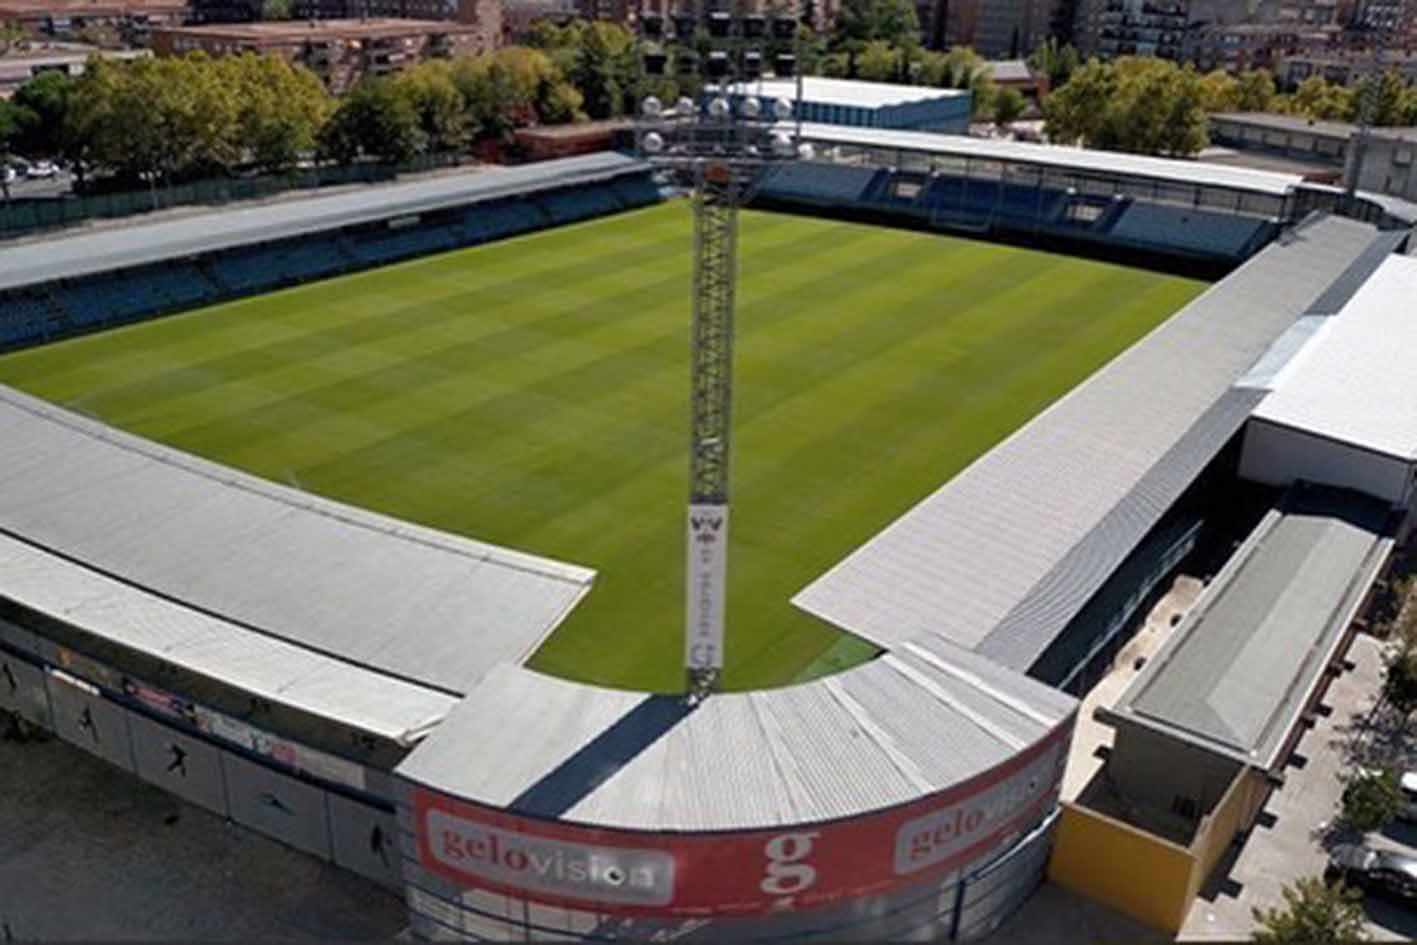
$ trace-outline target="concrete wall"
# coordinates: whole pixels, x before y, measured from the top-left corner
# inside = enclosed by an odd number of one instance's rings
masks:
[[[1253,418],[1247,425],[1239,473],[1243,478],[1278,486],[1287,486],[1298,480],[1357,490],[1400,506],[1410,501],[1413,466],[1398,459]]]
[[[1150,926],[1172,933],[1180,930],[1194,898],[1196,859],[1192,851],[1086,807],[1064,802],[1048,873],[1049,879],[1066,888],[1103,903]]]
[[[1238,762],[1187,744],[1145,727],[1130,724],[1125,718],[1113,717],[1117,735],[1107,761],[1107,771],[1118,792],[1135,804],[1150,808],[1164,815],[1185,816],[1176,800],[1182,798],[1192,805],[1192,818],[1198,822],[1203,814],[1214,807],[1226,793],[1241,767]]]

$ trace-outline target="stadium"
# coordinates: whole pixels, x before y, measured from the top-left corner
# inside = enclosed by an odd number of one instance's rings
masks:
[[[1353,566],[1327,590],[1339,610],[1408,525],[1417,446],[1405,430],[1356,430],[1359,410],[1316,410],[1333,380],[1305,350],[1411,284],[1410,207],[1312,186],[1290,175],[889,129],[806,125],[822,160],[773,168],[744,220],[735,542],[731,563],[727,691],[692,705],[679,696],[688,212],[635,158],[601,154],[143,223],[13,245],[0,267],[0,426],[10,447],[0,454],[0,706],[195,804],[402,892],[415,935],[430,940],[974,940],[994,931],[1039,885],[1052,849],[1078,701],[1115,659],[1138,612],[1186,556],[1299,514],[1361,523],[1334,557]],[[1322,674],[1300,667],[1282,711],[1301,713]],[[1229,514],[1244,484],[1264,490],[1252,519]],[[1376,512],[1355,517],[1340,510],[1355,489]]]

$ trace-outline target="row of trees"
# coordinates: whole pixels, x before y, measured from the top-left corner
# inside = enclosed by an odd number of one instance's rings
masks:
[[[312,157],[345,162],[364,157],[400,162],[422,153],[466,148],[475,138],[500,136],[512,128],[534,122],[565,122],[584,118],[583,96],[545,51],[511,46],[489,55],[426,62],[393,76],[366,79],[340,100],[331,97],[315,73],[275,56],[244,55],[212,58],[201,53],[128,62],[94,61],[82,78],[47,72],[22,86],[10,102],[0,102],[0,152],[58,159],[72,165],[81,183],[89,176],[111,177],[124,184],[158,184],[248,169],[275,173]]]

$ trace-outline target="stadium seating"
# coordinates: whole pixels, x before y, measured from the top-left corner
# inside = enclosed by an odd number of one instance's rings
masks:
[[[24,344],[44,339],[55,329],[53,311],[41,293],[34,291],[0,292],[0,348]]]
[[[613,190],[604,184],[571,190],[557,191],[540,197],[536,200],[548,213],[554,223],[561,224],[573,222],[617,211],[622,208]]]
[[[770,167],[759,190],[765,196],[804,200],[835,205],[858,202],[879,175],[876,168],[818,163],[794,163]]]
[[[585,187],[520,198],[497,200],[451,212],[442,222],[392,229],[377,227],[350,233],[312,233],[301,238],[231,249],[198,261],[173,261],[140,269],[101,274],[49,286],[0,293],[0,347],[22,346],[67,333],[117,324],[357,269],[484,242],[656,202],[666,196],[646,173]]]
[[[222,254],[213,261],[210,270],[228,294],[242,294],[306,279],[312,279],[346,270],[353,266],[356,258],[349,250],[343,240],[326,233],[304,240],[245,247]]]
[[[476,205],[464,211],[461,226],[463,243],[478,243],[514,235],[537,229],[546,225],[545,213],[529,201],[513,200]]]
[[[1108,232],[1109,240],[1141,248],[1177,252],[1199,257],[1233,260],[1244,258],[1259,242],[1269,236],[1273,225],[1266,220],[1185,208],[1154,205],[1134,201],[1122,211]]]

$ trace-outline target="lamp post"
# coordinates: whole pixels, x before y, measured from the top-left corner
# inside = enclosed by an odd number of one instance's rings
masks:
[[[738,210],[752,195],[767,166],[811,156],[787,122],[800,112],[802,82],[797,65],[797,19],[784,17],[733,16],[723,11],[681,11],[668,18],[655,14],[640,17],[641,34],[652,42],[665,39],[670,23],[682,48],[708,34],[707,56],[680,53],[704,82],[700,100],[682,96],[671,108],[653,96],[644,99],[636,125],[636,140],[641,155],[691,192],[694,220],[691,356],[690,479],[687,521],[686,598],[684,657],[689,700],[703,699],[718,687],[723,669],[729,510],[729,467],[731,434],[733,321],[737,278]],[[779,78],[796,77],[794,100],[760,98],[764,61],[762,46],[770,28],[774,39],[793,42],[794,54],[776,54],[771,65]],[[669,55],[653,50],[645,55],[646,72],[663,75]]]

